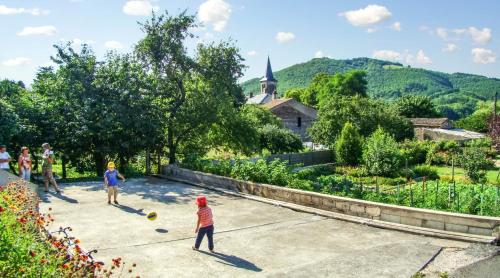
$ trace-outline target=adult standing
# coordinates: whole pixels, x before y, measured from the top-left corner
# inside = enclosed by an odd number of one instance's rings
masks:
[[[43,159],[42,166],[42,175],[44,179],[44,185],[46,194],[48,192],[48,188],[49,182],[53,185],[57,193],[61,193],[61,192],[53,176],[53,173],[52,166],[55,160],[54,157],[53,151],[52,151],[50,146],[47,142],[41,145],[43,150],[42,159]]]
[[[21,149],[21,153],[18,159],[19,176],[23,179],[30,182],[30,178],[32,169],[32,161],[29,153],[29,149],[26,147],[22,147]]]
[[[5,171],[10,172],[9,165],[10,160],[11,162],[11,158],[10,156],[6,150],[6,146],[4,145],[0,145],[0,169]]]

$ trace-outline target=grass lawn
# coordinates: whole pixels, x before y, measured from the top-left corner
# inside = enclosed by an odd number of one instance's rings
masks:
[[[487,173],[487,180],[489,184],[498,184],[497,177],[499,170],[497,169],[495,170],[488,170]],[[451,176],[452,174],[452,167],[448,166],[436,166],[438,173],[439,176]],[[463,168],[455,167],[455,178],[465,178],[464,170]]]

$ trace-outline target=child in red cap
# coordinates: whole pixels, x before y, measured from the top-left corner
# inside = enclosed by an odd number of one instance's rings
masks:
[[[193,250],[198,250],[203,239],[206,233],[208,240],[208,244],[210,252],[214,253],[213,232],[214,234],[213,218],[212,211],[207,205],[207,200],[205,196],[198,196],[196,199],[196,204],[198,205],[198,209],[197,213],[198,219],[195,231],[197,235],[195,246],[192,246]]]

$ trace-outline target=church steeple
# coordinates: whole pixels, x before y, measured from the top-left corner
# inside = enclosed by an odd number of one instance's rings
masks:
[[[277,83],[278,81],[274,78],[272,70],[269,56],[268,56],[266,69],[265,76],[260,80],[261,86],[261,93],[265,93],[269,95],[272,95],[276,90]]]

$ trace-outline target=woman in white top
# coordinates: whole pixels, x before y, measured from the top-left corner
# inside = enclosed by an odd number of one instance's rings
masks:
[[[22,147],[21,150],[21,155],[20,155],[18,160],[19,174],[20,177],[25,180],[28,181],[30,180],[31,171],[32,167],[32,162],[30,157],[29,150],[27,147]]]

